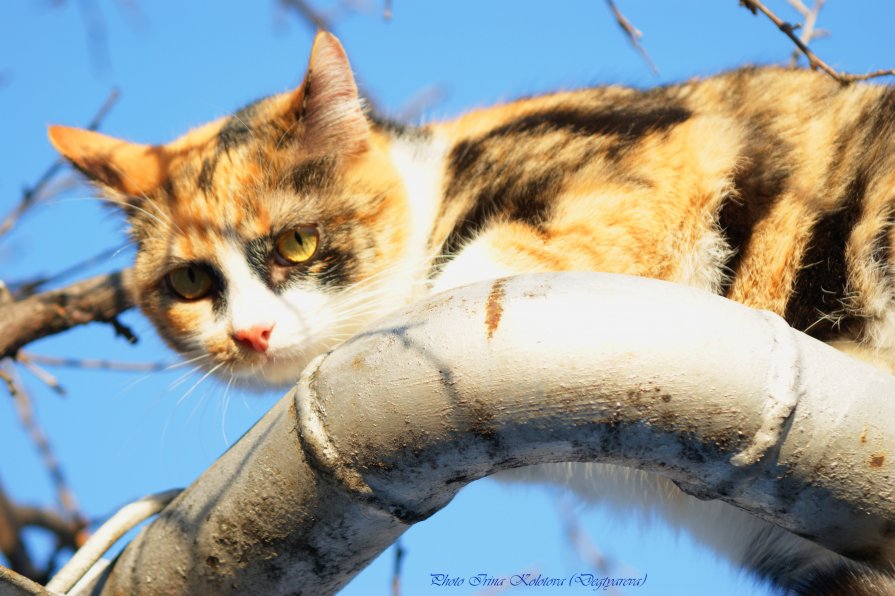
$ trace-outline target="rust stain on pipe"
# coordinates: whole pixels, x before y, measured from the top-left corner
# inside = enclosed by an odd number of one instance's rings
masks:
[[[503,306],[503,300],[505,296],[504,286],[506,279],[502,278],[494,282],[486,302],[486,314],[485,321],[487,332],[487,338],[491,340],[500,323],[504,309]]]

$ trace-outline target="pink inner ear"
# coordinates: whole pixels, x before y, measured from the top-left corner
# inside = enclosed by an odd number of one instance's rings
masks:
[[[303,116],[305,127],[305,141],[312,149],[330,152],[335,151],[351,154],[359,153],[366,149],[369,130],[348,59],[339,41],[330,33],[322,32],[317,35],[312,51],[306,81],[299,93],[307,94],[302,97],[304,105]]]

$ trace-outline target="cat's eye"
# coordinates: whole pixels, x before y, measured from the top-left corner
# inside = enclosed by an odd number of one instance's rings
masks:
[[[210,294],[213,286],[213,281],[210,275],[204,268],[194,265],[186,265],[177,268],[169,272],[166,277],[169,286],[174,293],[179,297],[185,300],[198,300],[205,297]]]
[[[296,228],[289,230],[278,237],[275,244],[277,256],[282,263],[288,265],[303,263],[312,258],[317,251],[319,236],[316,226],[301,226]]]

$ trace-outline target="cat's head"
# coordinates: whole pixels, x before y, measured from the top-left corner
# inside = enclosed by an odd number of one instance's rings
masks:
[[[316,37],[304,82],[294,91],[266,98],[235,113],[194,130],[165,145],[139,145],[85,130],[54,126],[49,131],[52,144],[127,214],[137,251],[135,270],[137,302],[165,339],[186,357],[227,377],[278,385],[295,380],[310,358],[330,348],[408,298],[401,262],[405,258],[408,210],[404,189],[388,156],[387,140],[370,129],[346,56],[336,37],[322,32]]]

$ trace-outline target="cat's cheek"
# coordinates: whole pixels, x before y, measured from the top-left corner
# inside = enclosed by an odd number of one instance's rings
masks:
[[[216,361],[231,362],[238,361],[240,354],[239,350],[230,336],[225,330],[216,330],[209,333],[207,331],[204,337],[201,339],[206,352],[214,357]]]
[[[197,337],[198,330],[208,327],[210,316],[210,308],[201,302],[178,304],[163,311],[164,326],[172,337],[177,338],[175,347],[181,351],[195,350],[202,345],[201,337]]]
[[[285,388],[296,383],[300,377],[302,371],[307,365],[310,360],[303,358],[298,358],[292,361],[275,362],[261,368],[260,373],[262,382],[272,388]],[[258,370],[254,370],[249,372],[257,381]]]

